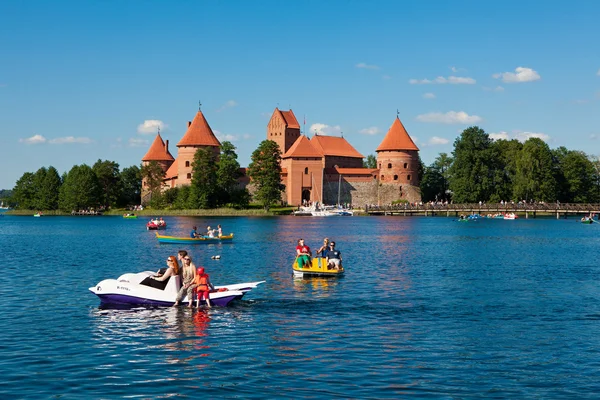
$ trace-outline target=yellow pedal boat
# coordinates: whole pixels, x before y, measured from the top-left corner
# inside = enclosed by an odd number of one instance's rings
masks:
[[[340,266],[340,270],[334,269],[329,269],[326,262],[326,258],[317,257],[312,259],[312,265],[308,268],[300,268],[298,265],[297,257],[294,261],[292,267],[294,276],[299,277],[322,276],[341,276],[345,272],[344,268]]]

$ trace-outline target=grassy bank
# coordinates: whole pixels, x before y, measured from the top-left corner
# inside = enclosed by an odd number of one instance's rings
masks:
[[[114,216],[121,216],[126,213],[135,213],[136,215],[149,217],[156,216],[267,216],[288,215],[297,208],[291,207],[287,207],[271,208],[268,212],[259,207],[252,207],[247,209],[217,208],[219,209],[195,209],[183,210],[161,209],[153,209],[147,208],[140,211],[131,211],[124,209],[113,209],[103,212],[103,215]],[[11,210],[4,213],[8,215],[32,216],[40,210]],[[43,216],[70,216],[70,213],[54,210],[42,211]]]

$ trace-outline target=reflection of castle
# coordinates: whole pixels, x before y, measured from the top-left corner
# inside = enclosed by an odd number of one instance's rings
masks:
[[[282,151],[282,182],[286,188],[283,200],[292,205],[298,205],[305,201],[316,201],[327,204],[334,204],[338,202],[361,205],[368,204],[386,204],[396,200],[405,199],[412,202],[420,200],[418,169],[418,149],[397,117],[377,149],[377,169],[363,168],[363,156],[343,137],[319,135],[315,134],[311,139],[301,133],[299,124],[292,110],[283,111],[276,108],[267,126],[267,139],[275,141]],[[168,146],[158,133],[147,154],[142,158],[143,165],[156,160],[165,172],[165,187],[177,187],[190,184],[191,180],[193,158],[197,148],[210,147],[218,155],[220,143],[213,133],[202,112],[198,111],[193,121],[189,122],[186,133],[178,143],[178,154],[176,159],[169,153]],[[240,182],[247,182],[247,178],[242,178]],[[143,190],[147,187],[144,181]]]

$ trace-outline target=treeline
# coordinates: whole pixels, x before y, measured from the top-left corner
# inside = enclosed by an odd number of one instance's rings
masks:
[[[476,126],[466,129],[455,141],[452,156],[442,152],[430,166],[425,167],[420,186],[423,201],[452,201],[456,203],[463,203],[513,201],[531,201],[581,203],[591,203],[600,202],[600,164],[597,158],[588,156],[584,152],[569,150],[564,147],[552,149],[540,138],[531,138],[522,143],[517,140],[492,140],[484,130]]]
[[[131,166],[120,171],[118,162],[99,160],[91,167],[85,164],[73,166],[69,171],[60,176],[57,170],[52,166],[39,168],[35,173],[27,172],[23,174],[14,187],[10,201],[11,205],[19,209],[72,211],[126,206],[140,204],[141,182],[141,169],[137,166]]]

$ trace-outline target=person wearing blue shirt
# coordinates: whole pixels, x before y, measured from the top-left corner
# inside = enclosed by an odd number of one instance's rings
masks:
[[[190,233],[190,237],[193,238],[197,238],[198,236],[197,232],[196,231],[197,227],[193,225],[192,230]]]
[[[328,267],[328,269],[334,269],[339,270],[341,266],[342,257],[340,251],[335,249],[335,243],[336,242],[332,241],[329,244],[329,250],[326,254],[326,260]]]

